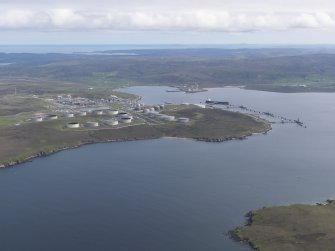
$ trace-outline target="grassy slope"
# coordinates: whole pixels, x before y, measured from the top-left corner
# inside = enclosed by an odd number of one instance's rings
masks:
[[[275,207],[266,208],[258,210],[252,213],[251,220],[251,225],[245,227],[240,229],[236,230],[236,234],[243,240],[249,241],[255,249],[262,251],[314,251],[318,250],[327,251],[331,251],[335,249],[335,203],[331,203],[326,205],[298,205]]]

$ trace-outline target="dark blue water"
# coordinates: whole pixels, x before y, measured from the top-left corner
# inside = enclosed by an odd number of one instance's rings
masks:
[[[268,135],[256,135],[247,140],[221,143],[209,143],[178,139],[168,139],[91,145],[63,152],[9,169],[0,170],[0,250],[146,250],[219,250],[240,251],[249,249],[226,238],[225,232],[244,223],[243,215],[248,211],[264,206],[297,203],[314,203],[335,197],[335,154],[335,94],[281,94],[233,89],[218,89],[205,93],[187,95],[178,93],[165,93],[163,88],[130,88],[131,92],[142,93],[145,103],[179,100],[199,102],[205,98],[226,99],[234,103],[242,104],[292,117],[300,117],[307,125],[307,129],[293,125],[276,125]]]

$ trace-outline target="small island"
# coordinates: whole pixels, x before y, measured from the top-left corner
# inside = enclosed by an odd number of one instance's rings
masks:
[[[330,200],[325,203],[319,203],[316,205],[296,205],[272,207],[263,208],[259,210],[253,211],[247,214],[247,223],[245,227],[239,228],[231,232],[232,238],[238,241],[244,242],[250,245],[254,250],[265,251],[314,251],[318,250],[327,251],[334,250],[335,244],[334,233],[335,235],[335,202]]]
[[[144,106],[138,97],[121,94],[105,96],[85,96],[81,92],[81,96],[61,95],[14,95],[3,96],[0,101],[5,109],[0,109],[0,129],[0,167],[12,166],[40,156],[45,156],[66,149],[92,143],[152,139],[166,137],[187,138],[211,142],[220,142],[235,139],[243,139],[255,133],[264,133],[271,129],[271,124],[262,119],[244,114],[215,108],[189,104],[164,104],[153,106]]]

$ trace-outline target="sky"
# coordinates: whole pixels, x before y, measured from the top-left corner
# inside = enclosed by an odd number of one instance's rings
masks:
[[[216,0],[112,0],[0,0],[0,44],[144,44],[232,44],[236,43],[257,44],[335,44],[335,1],[325,0]]]

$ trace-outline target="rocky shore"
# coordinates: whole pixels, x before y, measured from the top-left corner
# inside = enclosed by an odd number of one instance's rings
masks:
[[[328,200],[324,203],[318,203],[314,205],[306,205],[298,204],[286,206],[267,207],[247,213],[245,226],[237,228],[229,232],[229,235],[233,240],[249,246],[254,250],[263,251],[283,250],[298,251],[334,250],[334,241],[333,237],[335,233],[335,204],[334,200]]]

